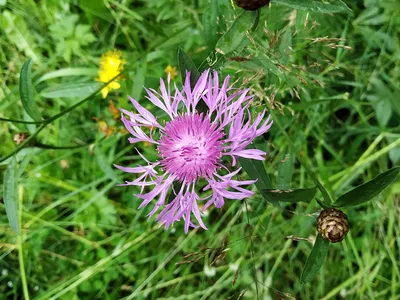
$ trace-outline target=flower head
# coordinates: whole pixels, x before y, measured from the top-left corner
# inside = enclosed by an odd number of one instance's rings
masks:
[[[170,76],[172,80],[174,80],[178,74],[176,67],[175,67],[168,65],[164,70],[165,73]]]
[[[207,70],[201,75],[193,89],[190,85],[190,74],[186,73],[186,79],[181,91],[175,86],[175,94],[171,95],[169,75],[166,86],[161,78],[160,83],[160,93],[152,89],[146,89],[149,101],[167,114],[169,119],[162,123],[157,120],[153,114],[142,106],[135,99],[130,99],[137,112],[135,113],[122,109],[122,121],[132,137],[129,138],[130,143],[146,142],[156,145],[159,155],[159,160],[154,162],[149,161],[139,153],[147,164],[134,167],[115,166],[126,172],[136,174],[137,178],[124,184],[140,187],[140,193],[136,196],[143,200],[139,208],[153,203],[153,209],[148,216],[152,216],[161,209],[156,219],[167,228],[175,222],[184,219],[186,233],[190,227],[200,227],[207,229],[202,220],[199,204],[203,204],[202,211],[213,205],[218,208],[223,207],[225,199],[241,200],[252,195],[252,191],[247,190],[243,186],[254,183],[254,180],[239,181],[232,178],[240,172],[240,168],[230,171],[223,163],[225,157],[231,158],[231,167],[235,167],[238,157],[260,160],[264,160],[266,153],[257,149],[246,149],[254,139],[269,130],[272,124],[269,116],[264,121],[265,110],[252,120],[249,108],[254,96],[248,95],[248,89],[238,90],[229,85],[229,76],[224,79],[223,84],[219,85],[218,73]],[[206,182],[206,186],[200,191],[208,191],[208,195],[201,199],[198,188],[200,182]],[[207,107],[207,113],[199,113],[196,108],[201,100]],[[167,204],[167,196],[171,192],[173,196],[171,201]],[[148,192],[144,192],[144,188],[150,188]]]
[[[122,57],[121,51],[113,50],[107,52],[101,56],[100,62],[100,66],[98,74],[98,78],[96,80],[100,82],[106,83],[113,79],[116,76],[122,72],[125,61]],[[108,94],[110,90],[117,89],[121,88],[119,82],[120,76],[111,82],[105,87],[101,91],[102,97],[105,98]]]

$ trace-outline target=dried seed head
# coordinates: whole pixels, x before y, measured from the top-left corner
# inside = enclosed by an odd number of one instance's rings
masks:
[[[270,0],[235,0],[235,3],[240,7],[245,10],[256,10],[260,8],[269,4]]]
[[[349,230],[349,226],[347,216],[341,211],[334,208],[329,208],[322,211],[317,219],[318,232],[326,239],[333,243],[339,242],[343,240],[347,234]]]

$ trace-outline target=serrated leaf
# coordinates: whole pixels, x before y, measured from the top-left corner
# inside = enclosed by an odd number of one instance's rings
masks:
[[[302,201],[303,202],[310,202],[314,197],[317,191],[317,187],[312,187],[314,188],[300,189],[287,190],[275,189],[265,189],[261,190],[262,196],[268,201],[272,203],[281,201],[282,202],[287,202],[294,203]]]
[[[253,11],[243,11],[235,20],[230,27],[221,37],[218,41],[216,45],[216,51],[222,54],[227,55],[231,53],[237,49],[242,43],[245,40],[247,32],[252,25],[253,21],[257,14]]]
[[[278,169],[277,182],[278,189],[284,190],[288,190],[290,188],[290,184],[292,179],[293,169],[293,158],[290,154],[286,154],[284,159],[279,165]]]
[[[359,186],[344,194],[337,199],[332,206],[335,207],[345,207],[358,205],[366,202],[372,199],[376,196],[395,180],[400,170],[400,167],[395,167],[385,172],[380,174],[373,179]]]
[[[312,280],[320,269],[323,263],[328,252],[330,242],[322,237],[321,234],[318,234],[315,243],[303,269],[300,280],[302,284],[306,284]]]
[[[353,11],[341,0],[333,0],[328,3],[314,0],[273,0],[272,3],[285,6],[296,9],[313,11],[323,13],[341,13],[345,12],[349,13]]]
[[[79,97],[83,99],[91,94],[97,90],[103,85],[99,82],[86,82],[84,83],[69,83],[52,86],[41,91],[41,96],[48,98],[66,98]]]
[[[250,178],[250,179],[254,180],[258,180],[255,183],[255,184],[257,188],[260,192],[263,190],[268,189],[272,189],[272,183],[267,173],[266,172],[262,161],[250,159],[243,158],[239,157],[239,162],[242,167],[246,172]],[[265,199],[273,205],[279,207],[279,203],[273,199],[271,200]]]
[[[6,170],[4,177],[4,183],[3,187],[5,210],[11,227],[18,235],[20,232],[18,216],[18,203],[17,194],[18,196],[17,183],[18,180],[17,175],[17,168],[16,159],[14,155]]]
[[[210,50],[214,50],[216,44],[218,40],[217,32],[217,28],[218,6],[218,0],[211,0],[210,7],[211,8],[205,10],[203,18],[204,34],[205,41],[207,45]]]
[[[200,74],[195,64],[191,58],[187,55],[181,47],[178,47],[177,53],[179,69],[180,69],[182,80],[182,82],[185,82],[186,76],[186,72],[190,72],[190,82],[191,88],[195,88],[194,87],[200,77]]]
[[[20,75],[19,87],[20,95],[23,106],[25,110],[35,121],[39,121],[41,119],[39,110],[37,108],[34,97],[35,95],[35,90],[32,81],[32,72],[31,68],[32,64],[32,60],[28,59],[22,67]]]

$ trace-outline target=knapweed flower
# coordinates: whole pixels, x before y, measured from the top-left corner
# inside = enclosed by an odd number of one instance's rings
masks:
[[[113,79],[116,76],[122,72],[125,61],[122,57],[121,51],[113,50],[107,52],[101,56],[100,62],[100,66],[98,74],[98,78],[96,80],[103,83],[106,83]],[[121,88],[119,82],[120,76],[119,76],[102,89],[101,92],[103,98],[106,98],[110,90],[117,89]]]
[[[171,77],[172,80],[174,80],[178,74],[176,67],[173,67],[169,65],[164,69],[164,71],[167,75]]]
[[[126,172],[136,174],[138,178],[121,185],[131,185],[140,187],[140,193],[136,196],[143,200],[139,208],[153,204],[153,208],[149,214],[150,217],[160,210],[156,220],[168,227],[175,222],[183,219],[186,233],[190,227],[200,227],[207,229],[202,220],[199,204],[203,211],[212,205],[218,208],[223,207],[225,199],[241,200],[254,194],[242,186],[253,184],[253,180],[238,181],[233,178],[242,170],[238,167],[233,171],[239,157],[264,161],[266,153],[260,150],[247,148],[255,138],[265,133],[273,125],[269,117],[264,120],[265,110],[252,120],[249,109],[254,97],[248,94],[249,90],[238,90],[229,86],[229,76],[225,78],[223,84],[219,86],[219,76],[215,70],[212,75],[209,70],[202,73],[193,89],[190,84],[190,74],[187,72],[182,91],[175,86],[175,93],[171,95],[169,75],[166,86],[161,78],[160,83],[160,93],[152,89],[146,89],[148,99],[152,104],[165,112],[169,119],[161,123],[149,110],[140,105],[135,99],[129,98],[136,109],[135,113],[122,109],[122,121],[132,137],[128,138],[131,144],[146,142],[156,145],[159,155],[159,160],[154,162],[149,161],[139,152],[146,164],[133,167],[115,166]],[[201,100],[207,108],[207,112],[201,114],[195,109]],[[225,156],[230,163],[223,164]],[[204,192],[205,196],[200,197],[198,192]],[[199,190],[200,185],[205,187]],[[168,196],[171,191],[172,197]],[[169,203],[167,199],[172,199]]]

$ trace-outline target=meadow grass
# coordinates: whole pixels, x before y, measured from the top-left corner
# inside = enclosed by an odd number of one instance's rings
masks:
[[[223,209],[211,209],[204,218],[209,230],[195,229],[184,235],[182,222],[167,230],[147,218],[148,208],[138,210],[139,202],[134,188],[115,186],[130,178],[113,167],[113,163],[135,166],[141,159],[128,142],[119,117],[114,118],[112,106],[133,110],[126,95],[134,97],[159,117],[164,118],[143,96],[143,86],[157,88],[167,66],[177,66],[176,50],[180,45],[199,67],[210,54],[203,36],[203,16],[210,6],[209,1],[89,1],[55,1],[0,1],[2,29],[0,33],[0,118],[31,120],[23,111],[18,91],[19,71],[26,60],[32,57],[38,107],[44,117],[50,117],[75,104],[93,90],[100,56],[108,50],[122,50],[126,63],[120,90],[112,90],[104,100],[99,93],[83,105],[51,123],[37,136],[42,146],[29,145],[18,154],[19,167],[18,198],[21,235],[17,236],[10,228],[3,203],[0,203],[0,299],[240,299],[400,299],[400,183],[399,179],[372,201],[346,210],[352,228],[343,242],[331,245],[327,259],[314,281],[305,285],[300,284],[300,276],[316,235],[315,218],[321,210],[315,200],[309,203],[284,204],[282,209],[271,206],[256,192],[255,196],[244,201],[227,201]],[[365,0],[361,1],[345,1],[352,10],[350,14],[326,14],[292,9],[274,4],[262,10],[257,30],[246,38],[243,49],[218,67],[223,74],[231,74],[238,86],[250,87],[257,100],[254,111],[267,107],[275,122],[268,134],[257,140],[257,145],[268,152],[265,167],[275,186],[279,166],[288,154],[293,158],[293,173],[289,184],[292,189],[315,186],[308,173],[295,157],[301,158],[312,170],[334,198],[398,164],[400,159],[400,70],[400,5],[397,1]],[[0,121],[1,158],[16,148],[13,138],[19,132],[33,133],[39,125]],[[219,35],[226,31],[240,11],[227,0],[220,2]],[[157,158],[156,148],[144,144],[140,150],[150,159]],[[44,144],[58,147],[82,145],[74,149],[45,149]],[[7,160],[0,165],[2,175],[8,164]],[[172,80],[180,85],[180,76]],[[55,96],[49,92],[62,90]]]

